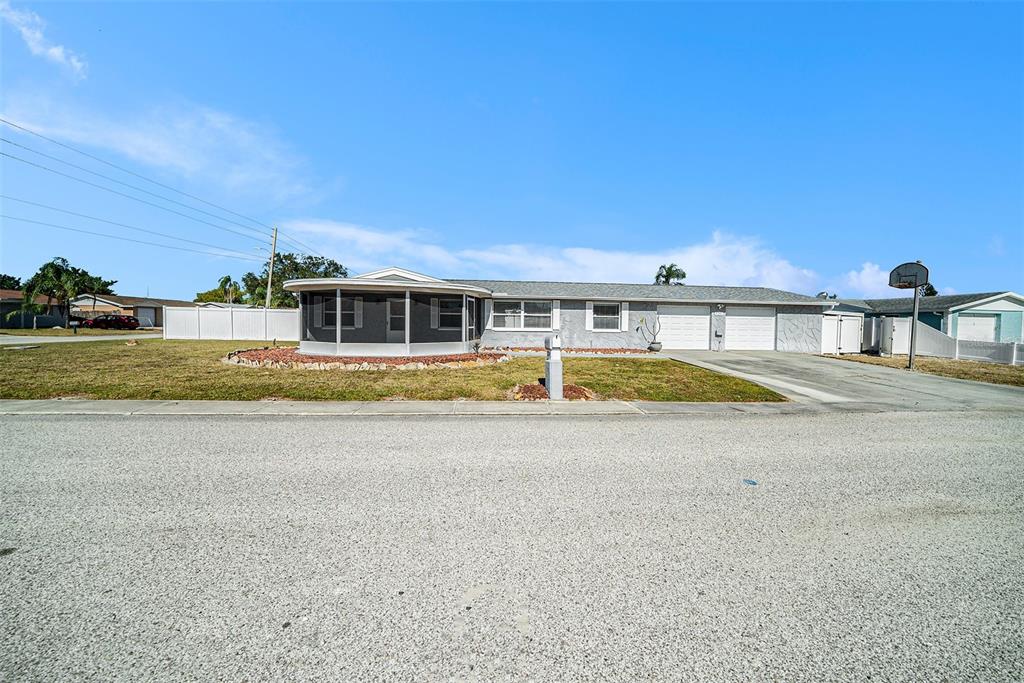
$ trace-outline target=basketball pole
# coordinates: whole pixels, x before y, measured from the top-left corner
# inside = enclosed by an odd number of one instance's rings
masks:
[[[914,286],[913,312],[911,320],[911,330],[908,368],[913,371],[915,364],[917,333],[917,325],[919,310],[919,302],[920,290],[919,286]]]

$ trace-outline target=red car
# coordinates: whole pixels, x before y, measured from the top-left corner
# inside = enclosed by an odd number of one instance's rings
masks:
[[[106,314],[89,319],[84,320],[81,324],[81,328],[112,329],[125,329],[132,330],[137,329],[140,325],[139,320],[133,316]]]

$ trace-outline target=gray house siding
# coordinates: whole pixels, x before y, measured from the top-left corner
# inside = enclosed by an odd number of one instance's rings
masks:
[[[809,311],[807,307],[789,306],[776,306],[776,350],[781,351],[812,353],[820,353],[822,342],[822,313],[818,310]]]
[[[564,348],[646,348],[648,344],[636,329],[641,323],[641,318],[645,317],[649,318],[657,312],[657,304],[653,302],[629,302],[629,329],[625,331],[598,331],[586,330],[586,300],[560,300],[560,322],[558,331]],[[545,338],[554,332],[550,330],[524,331],[507,331],[492,329],[485,329],[481,339],[481,344],[486,347],[543,347]]]

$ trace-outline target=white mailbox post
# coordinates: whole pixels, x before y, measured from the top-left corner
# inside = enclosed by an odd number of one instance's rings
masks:
[[[561,341],[558,333],[545,337],[546,360],[545,365],[545,384],[550,400],[563,400],[563,368],[561,356]]]

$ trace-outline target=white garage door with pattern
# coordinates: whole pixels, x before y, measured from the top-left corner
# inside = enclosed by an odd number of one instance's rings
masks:
[[[710,306],[669,305],[659,305],[658,309],[659,321],[661,325],[661,332],[658,338],[666,349],[699,349],[706,350],[710,348]]]
[[[771,307],[751,307],[730,306],[726,307],[726,320],[724,346],[725,350],[775,350],[776,330],[776,322],[775,309]]]
[[[958,317],[957,330],[957,337],[962,340],[969,341],[985,341],[992,342],[996,341],[996,316],[992,315],[966,314],[960,314]]]

